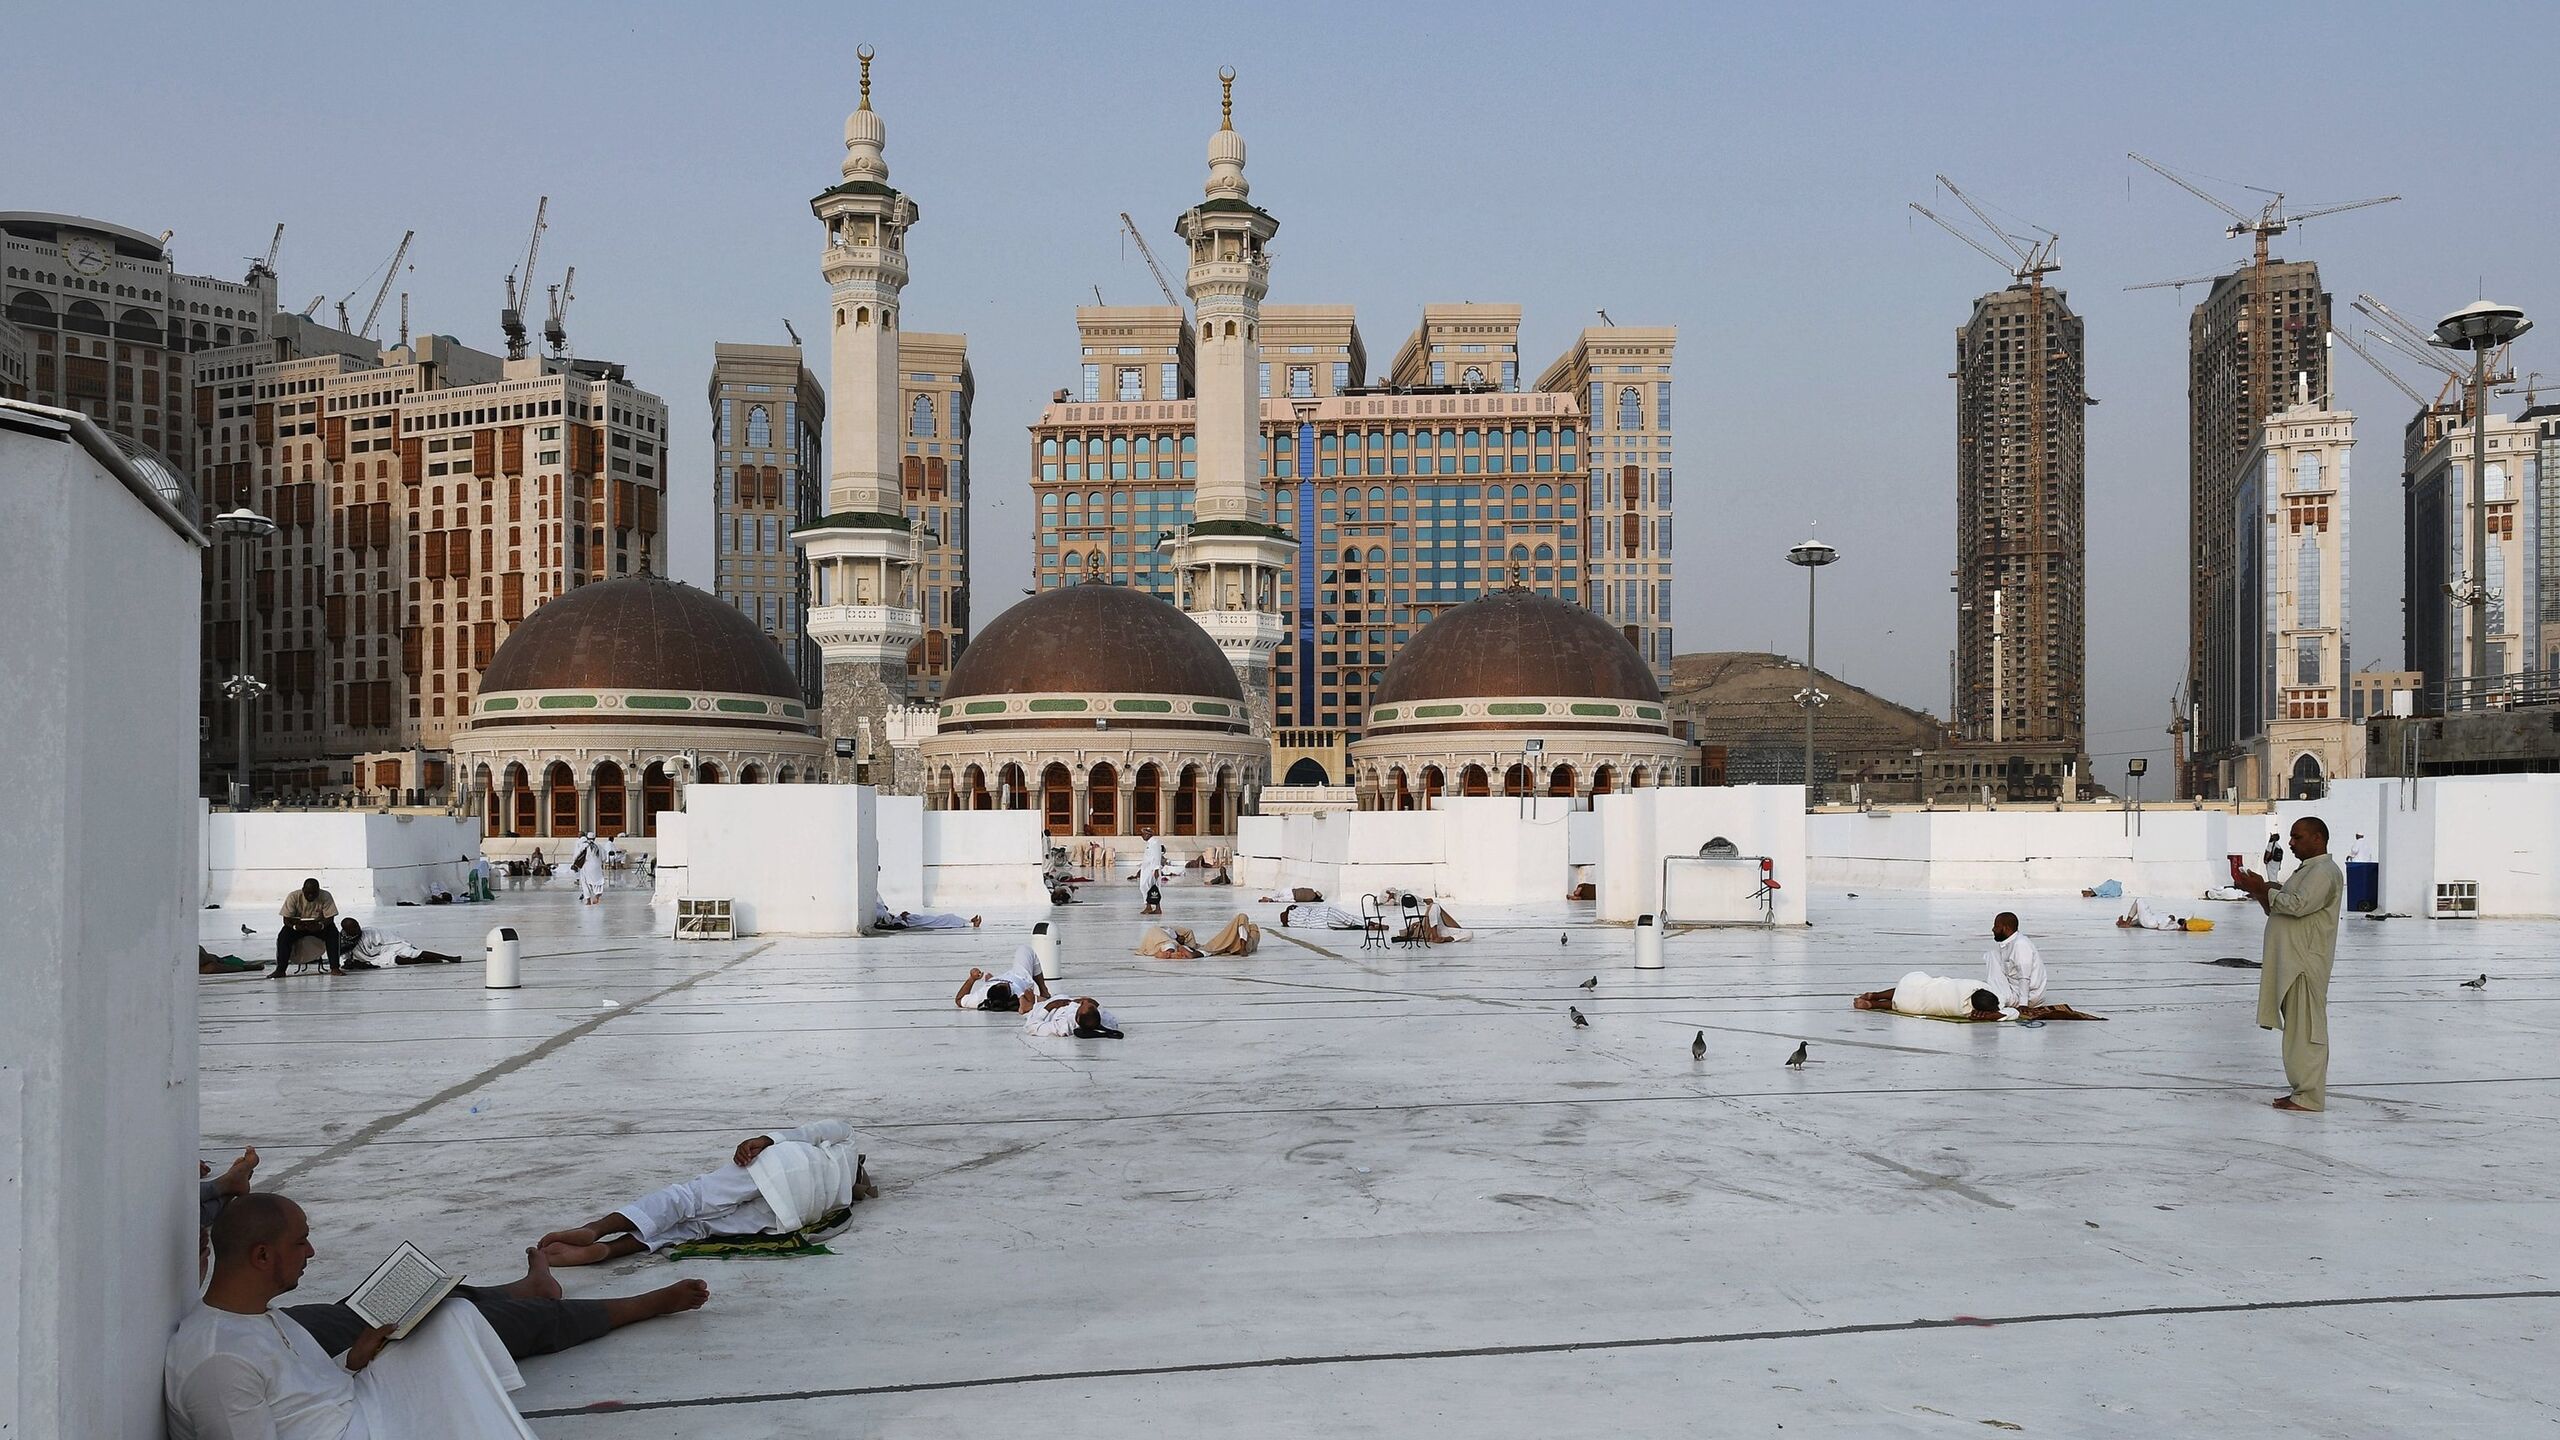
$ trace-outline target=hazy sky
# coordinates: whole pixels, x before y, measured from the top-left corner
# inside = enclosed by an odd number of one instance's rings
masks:
[[[1203,181],[1221,63],[1235,66],[1255,200],[1278,216],[1273,301],[1354,303],[1376,370],[1431,300],[1516,301],[1525,307],[1524,369],[1533,374],[1601,307],[1621,322],[1679,325],[1677,625],[1682,650],[1801,647],[1803,586],[1780,556],[1814,522],[1845,557],[1824,575],[1823,667],[1941,714],[1953,628],[1953,331],[2001,272],[1906,209],[1933,199],[1933,172],[2062,237],[2060,283],[2089,325],[2090,746],[2110,780],[2131,752],[2157,754],[2185,643],[2185,313],[2204,290],[2124,292],[2127,284],[2215,272],[2245,255],[2220,215],[2124,158],[2134,148],[2192,173],[2286,190],[2295,207],[2396,192],[2401,203],[2315,222],[2276,243],[2280,257],[2318,259],[2341,312],[2359,290],[2427,318],[2485,293],[2543,318],[2518,367],[2560,369],[2559,209],[2549,87],[2560,63],[2549,7],[2316,5],[1284,6],[434,5],[90,5],[0,11],[0,204],[172,230],[183,269],[236,275],[281,219],[287,304],[358,289],[409,227],[414,325],[495,349],[502,278],[520,259],[536,195],[552,196],[543,278],[578,266],[573,348],[622,361],[674,411],[678,574],[708,582],[706,382],[713,342],[820,334],[825,298],[809,197],[836,179],[858,43],[873,44],[893,181],[918,199],[906,323],[967,333],[976,374],[977,618],[1016,598],[1029,570],[1026,427],[1051,389],[1075,384],[1074,306],[1158,298],[1116,218],[1128,209],[1160,247]],[[2364,417],[2353,500],[2352,643],[2358,665],[2401,656],[2398,446],[2407,400],[2341,349],[2339,397]]]

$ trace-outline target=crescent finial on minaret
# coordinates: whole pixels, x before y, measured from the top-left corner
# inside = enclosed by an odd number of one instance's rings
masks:
[[[860,102],[858,108],[862,110],[870,110],[871,80],[870,75],[872,63],[876,53],[869,45],[858,46],[857,55],[860,67]]]
[[[1232,130],[1233,86],[1237,72],[1231,67],[1222,67],[1219,72],[1222,88],[1222,130]]]

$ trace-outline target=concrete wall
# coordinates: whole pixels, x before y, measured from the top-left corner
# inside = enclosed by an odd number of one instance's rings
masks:
[[[9,769],[7,823],[0,826],[0,911],[8,920],[6,1005],[0,1005],[0,1436],[156,1436],[161,1433],[160,1366],[165,1339],[194,1292],[197,1117],[196,984],[192,963],[200,876],[195,788],[200,556],[190,531],[119,478],[87,445],[22,430],[0,424],[0,614],[0,739]]]
[[[1775,861],[1775,919],[1778,924],[1800,925],[1807,922],[1807,833],[1803,786],[1756,785],[1721,787],[1674,787],[1631,791],[1599,797],[1594,806],[1601,828],[1602,848],[1597,880],[1600,917],[1624,923],[1660,909],[1664,857],[1695,856],[1710,839],[1720,836],[1733,842],[1742,855],[1768,855]]]
[[[880,868],[878,882],[880,900],[893,910],[918,910],[927,908],[925,874],[926,863],[924,834],[927,814],[922,796],[879,795],[874,805],[875,845]]]
[[[853,934],[870,922],[876,889],[876,793],[868,787],[796,784],[699,786],[688,795],[683,896],[732,899],[738,934]]]
[[[360,915],[421,899],[436,884],[456,894],[466,893],[467,858],[480,855],[479,821],[470,817],[352,812],[270,812],[214,813],[205,817],[205,900],[212,904],[273,912],[305,877],[318,878],[343,913]],[[549,858],[565,862],[575,851],[575,841]]]
[[[2438,883],[2477,883],[2480,918],[2560,918],[2560,774],[2507,774],[2424,779],[2407,786],[2398,781],[2363,781],[2356,784],[2373,788],[2381,827],[2381,901],[2385,910],[2423,917],[2433,914]]]
[[[1037,811],[923,811],[919,845],[922,862],[922,909],[959,910],[988,906],[1047,906],[1047,893],[1041,882],[1046,843]]]
[[[2136,824],[2122,811],[2011,810],[1830,813],[1808,817],[1813,880],[1854,889],[1935,889],[2014,894],[2072,894],[2109,878],[2122,882],[2129,896],[2194,897],[2210,886],[2228,882],[2228,853],[2240,853],[2254,869],[2274,821],[2268,815],[2192,809],[2143,811]]]

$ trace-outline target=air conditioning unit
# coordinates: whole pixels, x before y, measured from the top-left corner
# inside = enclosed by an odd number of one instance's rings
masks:
[[[2478,887],[2477,882],[2439,882],[2435,887],[2434,916],[2438,918],[2476,918],[2479,910]]]
[[[726,898],[678,898],[673,939],[680,940],[727,941],[736,939],[731,900]]]

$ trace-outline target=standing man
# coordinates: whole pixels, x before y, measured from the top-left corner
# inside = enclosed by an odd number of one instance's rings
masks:
[[[2267,880],[2272,883],[2278,879],[2284,854],[2283,838],[2272,831],[2262,855],[2262,862]]]
[[[321,887],[316,878],[307,878],[298,889],[289,893],[280,909],[281,926],[277,941],[275,967],[270,978],[283,979],[297,944],[306,936],[319,938],[324,942],[330,974],[343,974],[337,918],[333,897]]]
[[[2250,871],[2240,876],[2239,887],[2252,895],[2267,914],[2258,1014],[2260,1028],[2281,1029],[2283,1058],[2291,1093],[2272,1102],[2280,1111],[2315,1112],[2324,1109],[2328,1052],[2325,1011],[2344,890],[2344,874],[2327,852],[2329,836],[2324,821],[2306,816],[2290,828],[2291,849],[2298,862],[2292,877],[2279,886]]]

